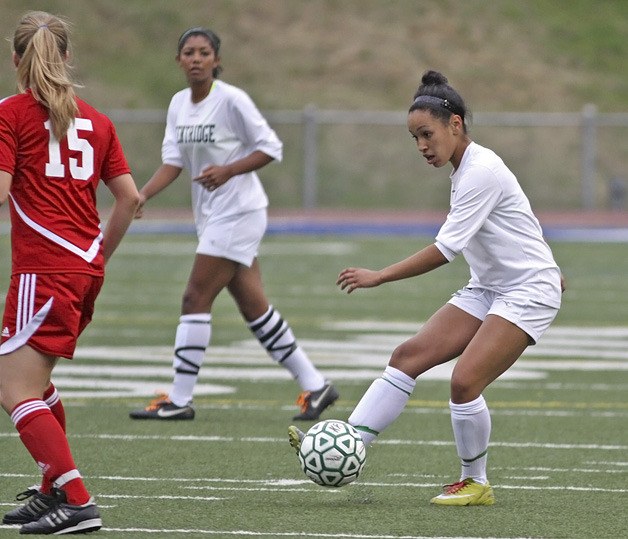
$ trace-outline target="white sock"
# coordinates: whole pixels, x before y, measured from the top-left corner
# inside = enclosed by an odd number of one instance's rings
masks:
[[[416,383],[414,379],[397,369],[387,366],[382,376],[374,381],[358,403],[348,420],[349,423],[357,429],[366,445],[371,444],[379,434],[395,420],[404,409]]]
[[[197,380],[199,371],[204,359],[205,351],[209,344],[211,336],[211,313],[198,313],[194,314],[182,315],[176,332],[173,365],[175,372],[172,389],[169,394],[169,398],[176,406],[183,406],[188,405],[192,399],[193,390]]]
[[[461,480],[471,477],[476,481],[483,484],[487,483],[486,467],[488,446],[491,430],[491,420],[489,411],[484,399],[482,395],[470,403],[455,404],[450,401],[451,419],[458,454],[460,458],[462,467]]]
[[[267,351],[271,358],[288,370],[300,386],[303,391],[319,391],[325,384],[325,378],[312,363],[304,351],[297,343],[291,328],[283,319],[278,311],[271,305],[266,313],[257,319],[248,323],[249,328],[255,335],[261,344]]]

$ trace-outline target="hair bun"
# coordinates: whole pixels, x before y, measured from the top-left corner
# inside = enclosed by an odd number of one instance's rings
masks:
[[[421,81],[423,85],[428,86],[439,85],[443,85],[448,83],[448,79],[444,75],[437,71],[431,70],[427,70],[422,76]]]

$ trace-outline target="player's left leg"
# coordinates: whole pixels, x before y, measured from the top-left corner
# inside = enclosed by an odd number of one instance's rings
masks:
[[[297,342],[292,330],[279,311],[269,304],[263,288],[259,261],[255,258],[250,268],[241,264],[228,288],[249,328],[273,360],[289,371],[303,390],[298,402],[301,406],[301,413],[294,419],[312,420],[317,419],[325,408],[330,406],[338,397],[337,391],[324,377],[311,361],[303,349]]]
[[[498,316],[489,314],[474,337],[459,358],[452,375],[450,407],[452,427],[457,450],[461,463],[461,475],[459,481],[444,487],[443,493],[433,498],[430,503],[440,505],[492,505],[494,501],[493,491],[488,481],[486,469],[491,426],[490,414],[482,393],[488,385],[512,366],[530,343],[530,336],[514,324]]]
[[[5,524],[22,524],[36,520],[46,512],[50,508],[54,501],[52,494],[52,482],[46,476],[42,476],[42,481],[40,486],[35,485],[16,495],[16,501],[25,502],[24,504],[6,513],[1,521]],[[54,385],[51,382],[43,395],[43,400],[50,409],[53,415],[65,433],[66,426],[65,411],[58,392]]]
[[[22,442],[35,461],[42,469],[45,480],[53,485],[58,493],[59,501],[55,500],[43,514],[31,514],[32,522],[25,522],[19,533],[68,533],[72,530],[92,531],[100,528],[102,524],[96,505],[86,489],[72,456],[64,430],[42,397],[50,382],[50,375],[56,362],[55,358],[40,353],[29,346],[25,345],[1,357],[0,363],[0,397],[3,409],[9,413]]]

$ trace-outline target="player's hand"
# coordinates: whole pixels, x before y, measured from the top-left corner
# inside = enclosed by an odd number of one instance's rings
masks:
[[[561,272],[561,292],[565,292],[566,288],[566,281],[564,276]]]
[[[193,181],[197,182],[202,185],[210,191],[213,191],[225,183],[232,177],[228,167],[222,166],[211,165],[202,170],[200,175],[194,178]]]
[[[378,286],[381,282],[381,276],[379,271],[375,271],[362,268],[354,268],[350,267],[341,271],[336,282],[337,285],[340,286],[341,290],[345,290],[348,294],[357,288],[368,288]]]
[[[139,219],[143,217],[144,211],[144,206],[147,200],[146,196],[140,192],[139,203],[134,216],[135,219]]]

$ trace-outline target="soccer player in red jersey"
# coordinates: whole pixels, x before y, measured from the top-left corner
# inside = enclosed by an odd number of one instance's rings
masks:
[[[73,459],[65,432],[65,415],[58,394],[51,381],[51,373],[59,357],[72,359],[78,337],[92,318],[95,300],[103,283],[105,265],[125,233],[138,207],[139,195],[113,125],[109,119],[76,96],[68,68],[69,46],[67,24],[59,18],[44,12],[28,12],[19,22],[13,38],[13,61],[17,69],[18,94],[0,101],[0,205],[9,199],[11,224],[12,270],[2,323],[0,343],[0,404],[10,416],[24,445],[41,469],[43,476],[41,487],[18,495],[18,499],[28,499],[26,504],[7,513],[3,518],[4,524],[21,524],[21,534],[83,533],[100,529],[101,521],[97,506],[87,490]],[[114,196],[113,209],[103,232],[96,206],[96,190],[101,179]]]

